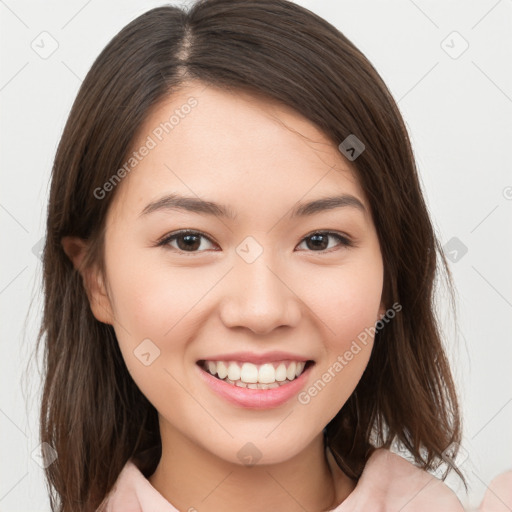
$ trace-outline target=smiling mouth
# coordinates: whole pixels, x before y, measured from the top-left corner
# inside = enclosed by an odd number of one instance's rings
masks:
[[[197,364],[201,369],[218,379],[235,386],[251,389],[273,389],[291,383],[310,367],[315,364],[313,360],[303,361],[294,361],[290,360],[276,361],[257,365],[249,362],[198,360]]]

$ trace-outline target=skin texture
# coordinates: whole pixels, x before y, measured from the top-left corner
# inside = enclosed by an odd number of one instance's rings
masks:
[[[307,405],[299,403],[296,396],[279,407],[265,410],[243,409],[218,396],[198,377],[197,360],[223,353],[247,351],[259,354],[273,350],[289,351],[315,361],[303,390],[319,379],[365,328],[373,326],[386,309],[382,303],[383,265],[378,239],[366,199],[350,164],[314,125],[289,108],[252,95],[229,92],[192,81],[152,110],[132,147],[140,148],[155,129],[193,96],[198,103],[117,186],[116,196],[107,215],[105,244],[106,278],[93,269],[83,274],[95,318],[114,326],[122,354],[132,378],[159,413],[163,454],[155,473],[149,478],[152,485],[177,508],[185,511],[194,506],[198,511],[221,510],[326,510],[340,504],[356,484],[340,471],[331,471],[324,452],[322,429],[336,415],[355,388],[371,356],[372,338],[353,358]],[[147,204],[170,192],[194,196],[226,205],[238,215],[235,220],[176,210],[140,214]],[[351,206],[327,210],[304,218],[290,219],[290,211],[299,203],[342,193],[355,196],[366,206],[366,214]],[[199,230],[209,237],[199,239],[194,253],[180,252],[179,238],[162,247],[155,246],[159,239],[181,229]],[[346,247],[330,235],[327,249],[317,248],[307,237],[327,229],[354,240],[355,247]],[[161,351],[150,365],[143,365],[133,351],[147,338]],[[250,264],[235,251],[247,237],[252,237],[263,252]],[[86,244],[75,238],[65,238],[62,245],[78,269]],[[237,454],[250,441],[262,455],[254,467],[245,466]]]

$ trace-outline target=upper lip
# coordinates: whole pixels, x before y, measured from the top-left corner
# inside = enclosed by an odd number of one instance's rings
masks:
[[[280,351],[272,351],[259,354],[251,352],[238,352],[219,354],[214,355],[202,358],[201,361],[233,361],[248,362],[256,364],[285,360],[298,361],[302,361],[306,362],[312,359],[301,355]]]

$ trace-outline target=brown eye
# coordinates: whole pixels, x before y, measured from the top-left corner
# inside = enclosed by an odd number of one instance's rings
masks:
[[[208,237],[197,231],[182,231],[170,235],[164,238],[158,245],[161,246],[167,246],[178,251],[179,252],[198,253],[205,252],[203,240],[206,240],[211,243]],[[170,244],[172,242],[176,242],[176,246]],[[197,250],[202,247],[203,247],[203,250]]]
[[[163,238],[157,245],[167,247],[178,252],[192,254],[205,252],[209,247],[205,248],[203,241],[206,240],[206,244],[214,244],[207,236],[200,232],[196,231],[181,231],[169,235]],[[306,249],[313,252],[328,252],[337,246],[350,247],[354,245],[350,239],[337,233],[329,232],[316,232],[304,238],[302,244],[306,243]],[[338,244],[331,244],[329,240],[337,240]]]
[[[304,242],[301,243],[306,243],[306,247],[310,250],[314,252],[320,252],[328,250],[333,248],[333,245],[329,245],[329,238],[333,238],[339,241],[338,245],[345,247],[350,247],[354,244],[347,238],[343,236],[336,233],[328,232],[316,232],[304,238]]]

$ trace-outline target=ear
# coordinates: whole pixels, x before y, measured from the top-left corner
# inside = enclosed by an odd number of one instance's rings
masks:
[[[103,323],[113,325],[114,316],[112,306],[109,299],[103,279],[99,270],[95,265],[93,268],[84,269],[82,264],[87,250],[87,243],[82,238],[66,236],[61,239],[61,243],[64,251],[73,264],[74,268],[81,274],[83,283],[87,294],[92,312],[96,319]]]
[[[381,319],[384,315],[387,309],[384,303],[385,302],[381,302],[378,313],[377,321]]]

